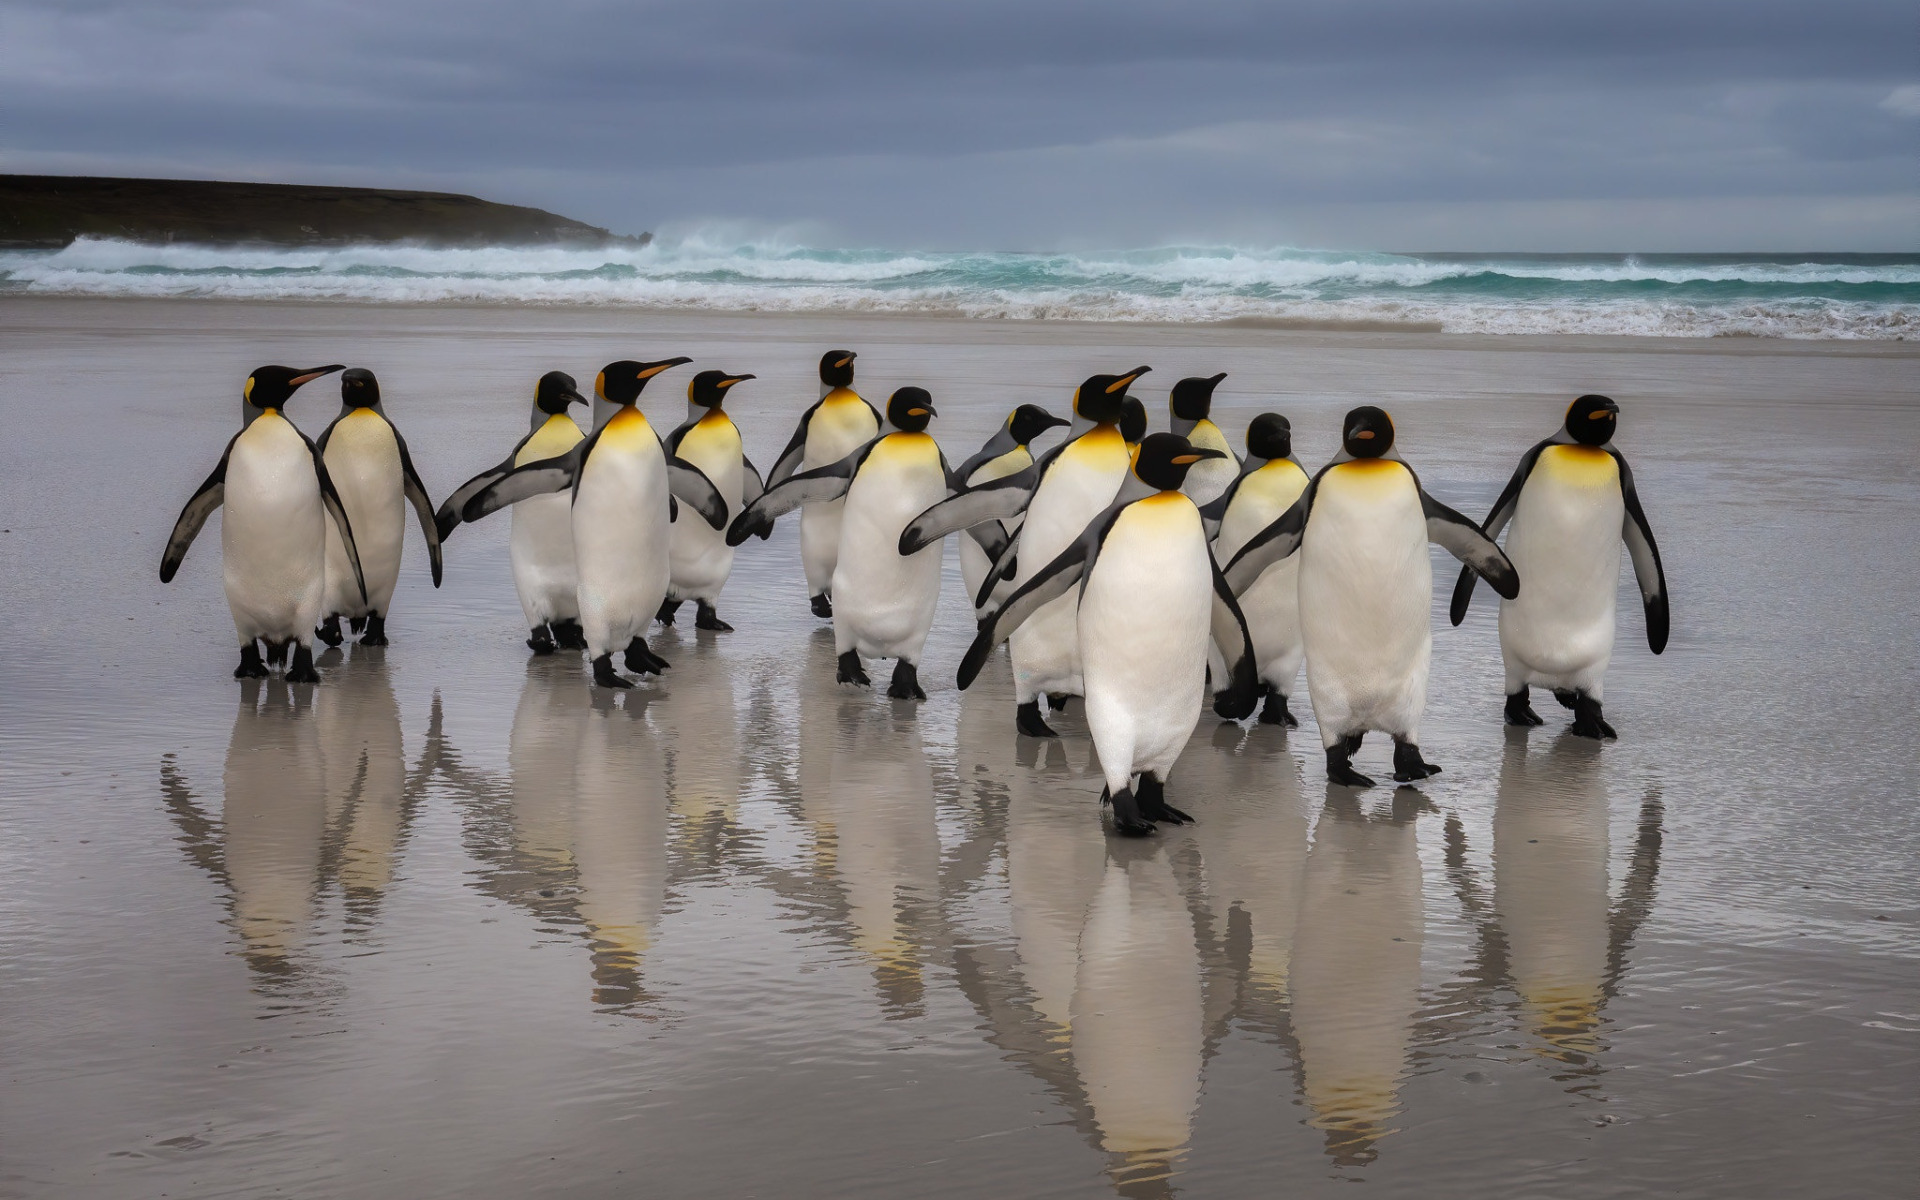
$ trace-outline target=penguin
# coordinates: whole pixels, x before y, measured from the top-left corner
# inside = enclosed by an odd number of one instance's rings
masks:
[[[1230,684],[1216,697],[1215,711],[1234,720],[1252,714],[1257,692],[1257,672],[1243,614],[1212,554],[1197,507],[1179,489],[1190,467],[1221,452],[1197,448],[1175,433],[1149,434],[1126,483],[1112,503],[1067,548],[1033,574],[994,616],[984,620],[961,665],[958,682],[963,690],[972,683],[992,649],[1046,604],[1063,600],[1073,618],[1083,675],[1087,722],[1113,804],[1115,831],[1128,836],[1151,835],[1157,822],[1188,824],[1193,819],[1164,801],[1164,783],[1194,729],[1205,687],[1209,636],[1232,660]],[[1078,596],[1066,595],[1078,583]]]
[[[1642,597],[1649,647],[1656,656],[1665,650],[1669,632],[1668,594],[1659,552],[1624,456],[1612,445],[1620,410],[1608,396],[1582,395],[1570,405],[1560,432],[1528,449],[1488,517],[1484,529],[1494,539],[1506,528],[1505,551],[1529,581],[1524,597],[1503,599],[1498,618],[1505,670],[1505,721],[1521,727],[1544,723],[1529,702],[1530,685],[1546,686],[1575,714],[1571,732],[1586,738],[1613,739],[1617,733],[1602,717],[1603,686],[1613,647],[1621,541],[1626,542]],[[1464,619],[1474,588],[1473,574],[1463,571],[1453,594],[1450,617],[1456,627]]]
[[[1014,474],[1031,466],[1034,460],[1030,448],[1031,442],[1052,428],[1071,424],[1037,405],[1025,404],[1015,409],[995,434],[985,442],[977,453],[957,467],[954,473],[964,485],[971,486]],[[979,594],[993,564],[979,544],[971,538],[962,538],[959,545],[960,561],[967,597],[972,598]],[[1017,533],[1021,518],[1017,515],[999,523],[1009,537]],[[976,618],[984,613],[985,604],[975,606]],[[1011,590],[1006,581],[1000,580],[996,589]]]
[[[906,553],[901,536],[909,521],[949,494],[958,481],[939,447],[926,430],[937,413],[925,389],[904,386],[890,396],[886,418],[895,431],[875,438],[836,462],[795,474],[771,488],[740,513],[726,539],[733,546],[769,527],[775,518],[801,505],[843,501],[837,562],[832,578],[837,681],[868,687],[871,681],[862,664],[863,656],[897,659],[887,695],[895,699],[926,700],[916,669],[936,610],[941,576],[941,552],[936,542]]]
[[[607,420],[566,454],[521,465],[475,494],[465,505],[461,518],[469,523],[525,498],[571,489],[571,521],[578,579],[579,613],[596,686],[629,689],[632,682],[614,673],[612,651],[625,647],[624,663],[631,672],[659,674],[670,665],[650,652],[641,636],[665,600],[670,578],[670,522],[677,518],[676,496],[716,529],[725,528],[728,507],[711,481],[693,464],[667,455],[656,432],[635,404],[649,379],[691,359],[677,358],[653,362],[619,361],[607,365],[598,375],[594,393],[613,410]]]
[[[276,663],[293,647],[285,679],[298,683],[320,682],[313,664],[312,639],[326,596],[326,529],[329,519],[337,527],[361,602],[365,602],[365,585],[349,516],[316,445],[283,415],[283,409],[299,386],[345,368],[338,364],[302,370],[276,365],[257,367],[243,388],[243,428],[228,444],[218,465],[183,508],[166,545],[158,577],[170,583],[206,519],[225,503],[221,535],[224,588],[242,651],[235,679],[262,678],[269,672],[258,642],[264,642]]]
[[[1240,464],[1227,438],[1209,417],[1213,391],[1228,375],[1222,372],[1212,376],[1184,378],[1174,385],[1169,400],[1171,431],[1186,437],[1194,446],[1221,452],[1222,458],[1203,461],[1189,471],[1183,490],[1196,504],[1203,507],[1215,500],[1235,481],[1240,472]]]
[[[1136,452],[1149,432],[1149,416],[1143,402],[1132,396],[1123,398],[1121,415],[1118,421],[1118,428],[1131,453]]]
[[[881,414],[853,389],[855,351],[833,350],[822,356],[818,369],[822,392],[820,400],[803,414],[789,442],[766,477],[766,487],[774,487],[801,470],[812,470],[838,462],[880,436]],[[801,552],[812,612],[823,620],[832,618],[831,581],[837,563],[842,505],[836,501],[807,503],[801,519]]]
[[[1299,607],[1311,702],[1320,728],[1330,782],[1353,787],[1372,786],[1372,780],[1353,769],[1350,759],[1368,730],[1388,732],[1394,740],[1394,779],[1403,783],[1421,780],[1440,770],[1422,758],[1417,740],[1430,662],[1432,569],[1426,546],[1430,539],[1463,561],[1507,598],[1520,594],[1520,576],[1502,551],[1469,519],[1428,496],[1412,469],[1396,454],[1392,418],[1377,406],[1351,409],[1343,424],[1343,452],[1317,474],[1293,506],[1244,545],[1224,572],[1236,595],[1242,595],[1269,567],[1299,550]]]
[[[760,473],[745,456],[740,431],[721,406],[733,386],[756,377],[711,370],[698,373],[688,385],[688,418],[664,439],[665,452],[697,466],[713,484],[732,513],[759,497],[764,488]],[[715,604],[730,575],[734,553],[721,531],[713,530],[700,521],[674,521],[671,536],[671,576],[667,596],[657,615],[662,624],[671,624],[681,603],[691,598],[697,605],[696,629],[731,633],[732,626],[719,618]]]
[[[1132,466],[1131,451],[1119,424],[1125,413],[1128,387],[1151,368],[1142,366],[1121,375],[1092,375],[1077,388],[1069,440],[1041,457],[1031,468],[966,489],[915,518],[902,536],[901,551],[907,554],[953,531],[1024,514],[1019,536],[989,575],[991,581],[1010,576],[1019,587],[1080,537],[1091,521],[1109,507]],[[1027,622],[1008,639],[1015,680],[1017,730],[1034,738],[1058,736],[1040,714],[1040,697],[1044,694],[1055,709],[1065,704],[1065,696],[1081,694],[1081,673],[1072,604],[1066,602],[1034,611]],[[985,602],[975,594],[976,608]]]
[[[356,633],[364,627],[363,646],[388,645],[384,629],[402,558],[406,505],[413,506],[427,546],[432,580],[437,589],[442,579],[441,550],[433,506],[414,466],[404,438],[386,416],[375,374],[363,368],[351,368],[341,376],[342,410],[316,442],[355,531],[367,584],[364,599],[359,595],[355,574],[337,530],[327,531],[325,617],[315,636],[330,646],[341,644],[340,618],[347,617]]]
[[[1217,530],[1213,551],[1218,559],[1230,561],[1250,539],[1287,511],[1308,486],[1311,479],[1292,453],[1290,422],[1279,413],[1262,413],[1250,425],[1246,435],[1247,455],[1238,474],[1211,502],[1200,506],[1202,518]],[[1289,703],[1304,655],[1299,618],[1298,557],[1290,557],[1268,567],[1238,598],[1253,641],[1264,700],[1258,720],[1264,724],[1297,727]]]
[[[509,545],[514,584],[530,628],[527,646],[537,655],[550,655],[558,648],[585,650],[586,642],[580,626],[570,496],[546,494],[528,497],[513,507]],[[441,542],[462,522],[462,510],[473,497],[520,466],[561,456],[573,450],[586,436],[569,414],[570,405],[589,403],[578,391],[572,375],[552,370],[538,380],[530,417],[530,433],[519,441],[502,462],[467,481],[447,498],[435,517]]]

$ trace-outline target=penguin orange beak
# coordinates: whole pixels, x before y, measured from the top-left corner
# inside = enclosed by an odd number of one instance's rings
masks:
[[[1225,453],[1216,449],[1197,447],[1188,452],[1174,456],[1171,460],[1174,464],[1189,465],[1207,459],[1217,459],[1226,457]]]
[[[289,388],[297,388],[307,383],[326,375],[344,370],[346,364],[334,364],[326,366],[308,369],[288,381]]]
[[[757,378],[752,374],[741,374],[743,375],[729,376],[722,379],[716,386],[722,389],[728,388],[740,382]]]
[[[1141,376],[1151,371],[1151,367],[1143,365],[1120,377],[1105,389],[1108,394],[1122,394]]]
[[[649,379],[673,367],[693,362],[691,358],[681,357],[671,359],[649,364],[637,373],[636,378],[643,380]]]

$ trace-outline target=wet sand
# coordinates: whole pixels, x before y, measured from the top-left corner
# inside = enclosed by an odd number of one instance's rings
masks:
[[[12,298],[0,301],[0,612],[0,1193],[25,1196],[1056,1196],[1435,1195],[1876,1196],[1920,1172],[1920,893],[1912,698],[1920,689],[1920,348],[1896,344],[1487,338],[1229,328]],[[1088,372],[1152,363],[1142,391],[1162,428],[1167,384],[1226,369],[1215,415],[1236,439],[1256,411],[1288,412],[1305,462],[1324,461],[1348,406],[1384,403],[1429,491],[1477,517],[1575,392],[1610,393],[1673,587],[1673,644],[1649,656],[1629,579],[1607,700],[1618,743],[1572,740],[1550,701],[1542,730],[1504,730],[1493,605],[1451,630],[1439,606],[1425,751],[1446,770],[1417,791],[1328,789],[1316,734],[1201,722],[1168,790],[1200,823],[1138,844],[1103,837],[1078,708],[1057,745],[1015,741],[1004,658],[964,695],[951,682],[970,631],[953,555],[916,707],[833,685],[831,639],[807,612],[793,525],[743,549],[721,609],[737,633],[660,632],[671,673],[614,701],[589,689],[579,661],[528,659],[499,517],[449,539],[445,588],[432,591],[415,532],[384,649],[327,653],[320,688],[239,684],[211,526],[170,587],[154,576],[171,521],[236,427],[240,379],[262,361],[370,366],[436,500],[513,444],[539,371],[674,354],[758,377],[728,403],[764,467],[814,394],[810,364],[831,344],[857,348],[866,395],[921,382],[941,406],[934,431],[957,462],[1018,402],[1064,405]],[[319,384],[290,413],[317,434],[338,404]],[[655,422],[679,420],[684,380],[647,394]]]

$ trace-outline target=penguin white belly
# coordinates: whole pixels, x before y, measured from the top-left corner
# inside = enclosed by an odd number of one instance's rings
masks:
[[[715,530],[684,505],[671,528],[671,579],[669,595],[670,599],[715,602],[731,574],[735,550],[727,545],[725,529]],[[729,520],[741,510],[744,478],[741,438],[731,420],[721,413],[713,413],[683,437],[676,454],[705,473],[727,505]]]
[[[879,434],[879,424],[871,408],[849,389],[837,389],[825,398],[810,421],[800,470],[811,470],[840,460]],[[829,592],[838,557],[845,498],[803,505],[800,534],[803,564],[810,596]]]
[[[1290,697],[1305,653],[1299,618],[1299,554],[1268,567],[1238,599],[1252,642],[1261,682],[1272,686],[1282,697]],[[1246,543],[1287,510],[1311,482],[1303,470],[1287,460],[1277,460],[1248,475],[1221,522],[1216,542],[1216,558],[1223,564],[1230,561]],[[1216,669],[1224,679],[1226,664],[1217,658]]]
[[[625,408],[608,422],[581,472],[572,512],[580,618],[591,658],[622,649],[645,631],[665,597],[670,577],[670,532],[665,458],[654,432],[637,409]],[[689,512],[683,519],[699,519]]]
[[[1506,539],[1506,550],[1524,584],[1519,598],[1501,601],[1499,626],[1509,695],[1525,684],[1586,691],[1599,699],[1615,636],[1616,603],[1625,511],[1616,461],[1602,449],[1580,446],[1552,446],[1543,450],[1521,491]]]
[[[888,436],[869,454],[847,491],[837,566],[831,577],[837,654],[852,649],[867,657],[899,658],[917,664],[937,607],[943,544],[937,543],[905,557],[899,553],[899,539],[908,522],[948,494],[936,443],[925,433],[898,433]]]
[[[573,543],[571,492],[563,492],[526,498],[511,507],[510,559],[515,585],[529,628],[555,621],[579,618],[577,593],[578,581]],[[551,415],[514,456],[515,467],[561,455],[572,449],[584,436],[568,415]]]
[[[1425,700],[1431,645],[1430,615],[1432,575],[1425,518],[1413,476],[1402,464],[1386,460],[1360,460],[1336,466],[1322,475],[1299,553],[1299,607],[1312,704],[1325,746],[1353,733],[1377,729],[1416,743]]]
[[[991,560],[971,536],[964,534],[959,538],[959,558],[968,601],[972,603],[992,566]],[[1019,449],[992,460],[978,468],[965,481],[968,486],[976,486],[1017,472],[1031,465],[1032,455],[1024,449]],[[998,584],[989,600],[990,605],[1010,594],[1013,584],[1004,580]],[[1010,535],[1017,535],[1025,516],[1020,515],[1000,522]]]
[[[1239,475],[1240,465],[1227,439],[1213,422],[1203,419],[1197,423],[1187,436],[1190,443],[1199,448],[1217,450],[1228,457],[1217,459],[1203,459],[1190,467],[1181,490],[1198,505],[1206,505],[1221,496]]]
[[[349,519],[366,584],[366,600],[362,599],[344,543],[331,520],[325,521],[326,553],[326,598],[323,615],[357,617],[375,613],[388,615],[403,556],[406,507],[399,449],[390,424],[370,409],[358,409],[334,424],[323,460]]]
[[[1083,667],[1087,723],[1110,790],[1119,793],[1136,773],[1151,772],[1163,782],[1194,729],[1203,697],[1213,590],[1204,532],[1195,505],[1177,493],[1163,493],[1128,506],[1109,531],[1078,604],[1077,630]]]
[[[1088,524],[1111,504],[1127,474],[1131,462],[1125,441],[1113,427],[1098,427],[1070,443],[1047,472],[1028,507],[1017,554],[1016,588],[1038,573],[1084,532]],[[1026,704],[1042,693],[1083,694],[1075,596],[1067,594],[1041,607],[1012,634],[1008,641],[1018,703]]]
[[[278,413],[258,417],[238,438],[227,460],[222,525],[223,582],[239,640],[243,645],[255,638],[309,643],[324,601],[326,526],[330,520],[322,505],[318,480],[307,441]]]

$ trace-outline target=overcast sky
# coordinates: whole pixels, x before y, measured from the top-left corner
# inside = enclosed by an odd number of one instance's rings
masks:
[[[458,190],[543,207],[626,232],[727,222],[824,244],[1042,250],[1194,242],[1394,249],[1920,249],[1920,7],[1911,0],[1163,0],[787,0],[539,0],[0,0],[0,170],[250,179]]]

